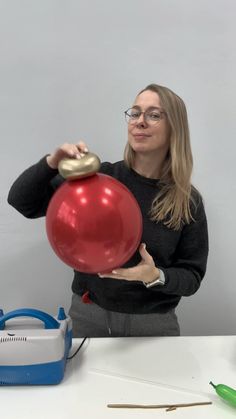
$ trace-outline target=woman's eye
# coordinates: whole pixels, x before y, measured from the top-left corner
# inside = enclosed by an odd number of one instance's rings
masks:
[[[148,115],[150,119],[155,120],[159,120],[161,116],[160,113],[153,112]]]
[[[140,115],[140,113],[138,112],[132,112],[131,114],[131,118],[138,118]]]

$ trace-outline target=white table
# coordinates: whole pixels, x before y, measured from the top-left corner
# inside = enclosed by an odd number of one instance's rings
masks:
[[[99,338],[89,339],[75,357],[67,363],[64,379],[59,385],[51,386],[38,386],[0,387],[0,408],[1,418],[8,419],[58,419],[89,418],[113,419],[166,418],[171,417],[176,418],[227,419],[236,417],[236,409],[229,406],[220,399],[209,384],[211,380],[216,384],[223,383],[236,388],[236,336],[213,336],[208,337],[124,338]],[[164,409],[153,410],[133,409],[112,409],[107,407],[107,403],[163,404],[200,402],[213,401],[213,405],[181,408],[169,413]],[[79,346],[81,339],[74,339],[71,353]]]

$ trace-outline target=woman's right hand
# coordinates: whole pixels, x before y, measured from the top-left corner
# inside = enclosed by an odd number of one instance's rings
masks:
[[[58,165],[60,161],[64,158],[70,158],[79,159],[84,156],[84,154],[88,153],[88,149],[85,143],[81,141],[77,144],[75,144],[65,143],[58,148],[51,154],[47,156],[47,163],[51,168],[56,169],[58,168]]]

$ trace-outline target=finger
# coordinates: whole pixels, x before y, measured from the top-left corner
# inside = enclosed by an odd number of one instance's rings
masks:
[[[98,272],[98,276],[101,278],[105,278],[122,279],[128,279],[130,276],[129,269],[119,269],[115,270],[111,271],[113,272],[99,273]]]
[[[115,279],[132,280],[137,280],[137,278],[139,275],[139,270],[140,270],[138,266],[136,266],[131,268],[127,268],[121,269],[123,268],[113,270],[112,272],[106,273],[98,273],[99,277],[104,278],[108,277],[111,278]]]
[[[59,149],[59,152],[61,152],[65,155],[69,156],[71,158],[81,158],[80,154],[76,145],[74,144],[68,143],[66,143],[62,145],[61,149]]]
[[[70,147],[70,156],[77,159],[82,159],[80,158],[84,157],[87,152],[84,150],[87,150],[86,146],[84,145],[79,146],[79,144],[71,144]]]
[[[89,152],[87,151],[89,151],[87,146],[85,142],[84,141],[80,141],[76,146],[80,153],[85,154]]]
[[[153,264],[154,263],[153,260],[152,256],[147,252],[146,248],[146,244],[144,243],[142,243],[139,248],[139,251],[142,258],[145,262],[149,264]]]
[[[98,273],[98,276],[101,278],[105,278],[120,279],[125,279],[119,275],[116,274],[112,272],[108,272],[106,273]]]
[[[105,273],[97,273],[98,276],[102,278],[106,277],[110,277],[112,274],[112,272],[109,272]]]

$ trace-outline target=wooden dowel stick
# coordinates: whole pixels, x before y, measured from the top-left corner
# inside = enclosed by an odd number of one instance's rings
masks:
[[[165,408],[169,410],[173,410],[182,407],[190,407],[197,406],[210,405],[213,403],[211,402],[195,402],[197,403],[175,404],[168,404],[154,405],[150,405],[130,404],[108,404],[107,407],[110,408],[129,408],[133,409],[137,408],[144,409],[158,409]]]

